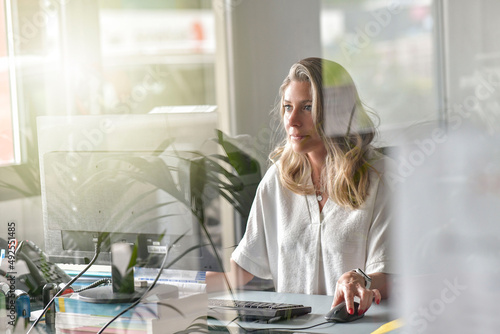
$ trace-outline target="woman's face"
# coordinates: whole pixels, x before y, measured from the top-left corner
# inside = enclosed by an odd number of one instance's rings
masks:
[[[311,157],[311,154],[317,154],[326,155],[326,150],[323,142],[317,131],[312,115],[312,103],[313,103],[310,83],[306,81],[291,81],[287,88],[285,89],[283,98],[284,118],[285,128],[287,133],[288,139],[292,146],[293,152],[307,154]]]

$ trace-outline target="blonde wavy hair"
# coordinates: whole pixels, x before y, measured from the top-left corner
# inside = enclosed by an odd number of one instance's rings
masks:
[[[314,123],[327,151],[326,163],[321,173],[322,191],[328,193],[329,197],[344,208],[355,209],[359,208],[366,200],[370,183],[369,171],[374,168],[369,163],[373,148],[371,144],[375,136],[375,127],[360,100],[352,78],[342,66],[334,62],[318,58],[306,58],[294,64],[280,87],[280,100],[275,109],[279,113],[282,124],[284,115],[283,100],[285,90],[292,81],[309,82],[311,86],[312,104],[312,115]],[[316,191],[310,181],[312,168],[306,155],[294,152],[286,134],[286,139],[270,155],[270,159],[274,162],[279,161],[280,178],[282,185],[294,192],[300,194],[315,194]]]

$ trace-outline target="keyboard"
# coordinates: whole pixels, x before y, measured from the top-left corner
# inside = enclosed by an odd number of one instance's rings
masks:
[[[297,304],[278,303],[234,300],[216,299],[210,298],[208,301],[209,311],[209,315],[218,318],[218,316],[232,312],[237,319],[247,321],[273,322],[279,320],[284,320],[307,314],[311,312],[311,307]]]

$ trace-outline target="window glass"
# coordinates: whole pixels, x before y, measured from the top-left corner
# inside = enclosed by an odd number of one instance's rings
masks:
[[[9,198],[28,193],[35,194],[38,181],[38,161],[36,120],[38,116],[55,115],[74,115],[132,113],[147,113],[159,106],[202,105],[215,105],[215,26],[211,0],[88,0],[54,1],[24,0],[20,1],[0,1],[2,6],[6,3],[13,5],[7,14],[4,7],[0,7],[2,17],[7,17],[12,30],[6,31],[6,19],[0,25],[0,165],[21,164],[3,167],[0,177],[0,195]],[[33,186],[33,191],[22,191],[27,183]],[[19,145],[13,147],[13,136],[18,138]],[[18,129],[12,129],[12,123],[18,123]],[[7,42],[6,35],[8,31],[12,33]],[[15,177],[8,176],[11,171]]]
[[[210,1],[148,1],[139,3],[130,1],[115,2],[99,1],[100,48],[103,70],[103,90],[102,107],[106,112],[117,113],[145,113],[158,106],[215,104],[215,89],[214,64],[215,46],[214,17]]]
[[[342,64],[351,74],[358,87],[362,101],[380,117],[380,130],[382,145],[390,145],[397,144],[401,133],[418,123],[437,121],[440,117],[437,104],[436,53],[434,42],[434,31],[433,0],[406,1],[402,0],[379,1],[372,0],[345,1],[341,0],[322,0],[321,27],[323,55]]]

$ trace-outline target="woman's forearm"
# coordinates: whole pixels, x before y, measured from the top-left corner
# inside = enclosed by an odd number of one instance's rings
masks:
[[[226,278],[229,282],[231,288],[236,288],[245,285],[255,276],[243,269],[235,262],[231,259],[231,267],[230,271],[226,273],[218,272],[207,272],[206,278],[207,288],[207,292],[221,291],[229,287]]]

